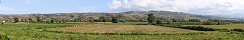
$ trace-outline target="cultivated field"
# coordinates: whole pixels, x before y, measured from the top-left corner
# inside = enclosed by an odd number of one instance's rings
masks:
[[[244,29],[244,24],[227,24],[225,25],[183,25],[186,26],[199,26],[211,28],[218,29],[229,29],[227,30],[234,29]]]
[[[242,40],[244,37],[244,33],[240,32],[229,32],[211,31],[200,31],[184,29],[167,27],[150,25],[127,25],[132,23],[120,23],[116,24],[108,23],[71,23],[55,24],[33,23],[6,23],[8,24],[0,25],[0,39],[2,40],[6,39],[15,40]],[[237,25],[242,25],[240,24],[234,24]]]
[[[220,29],[244,29],[244,24],[228,24],[226,25],[203,25],[201,26],[207,27]]]
[[[49,29],[49,30],[56,31],[68,31],[73,32],[88,33],[131,33],[136,31],[150,33],[180,33],[195,32],[201,32],[199,31],[189,30],[176,28],[164,27],[149,25],[118,25],[104,24],[88,24],[90,25],[76,26],[68,27],[54,28]]]

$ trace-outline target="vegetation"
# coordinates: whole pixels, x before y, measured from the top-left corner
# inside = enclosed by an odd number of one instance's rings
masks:
[[[154,23],[155,19],[155,17],[153,13],[149,13],[151,14],[148,14],[148,16],[147,20],[149,23],[150,24]]]
[[[188,14],[177,12],[178,13],[173,12],[163,11],[151,11],[147,12],[125,12],[116,14],[104,13],[86,13],[82,14],[78,13],[68,14],[63,13],[53,14],[32,14],[27,17],[17,16],[13,16],[17,18],[5,17],[0,18],[2,20],[6,20],[6,24],[0,25],[0,40],[99,40],[151,40],[242,40],[244,37],[244,32],[244,24],[241,24],[242,22],[238,20],[232,19],[228,19],[228,20],[224,18],[219,19],[215,17]],[[136,14],[139,13],[141,14]]]
[[[146,39],[155,40],[163,40],[161,39],[170,40],[198,40],[196,39],[201,40],[241,40],[243,37],[244,33],[240,32],[226,32],[208,31],[203,31],[205,32],[194,30],[189,30],[167,27],[162,27],[150,25],[126,25],[127,23],[119,24],[121,23],[116,24],[108,23],[68,23],[59,24],[55,23],[50,24],[40,23],[24,23],[20,22],[18,23],[8,23],[4,25],[0,25],[0,39],[13,40],[97,40],[95,39],[104,40],[110,39],[119,40],[134,40],[143,39],[148,40]],[[129,23],[127,24],[132,24],[135,22],[127,22]],[[106,30],[107,31],[102,31],[102,30]],[[237,29],[235,30],[239,30],[241,29]],[[135,24],[137,24],[136,21]],[[69,29],[71,28],[72,30]],[[73,28],[75,29],[72,29]],[[141,30],[142,29],[144,30]]]
[[[19,20],[16,16],[14,19],[14,22],[12,23],[16,23],[20,21]]]
[[[160,20],[157,20],[156,23],[158,24],[162,24],[164,23]]]
[[[42,20],[40,14],[37,14],[36,18],[37,22],[42,22]]]
[[[112,19],[112,23],[118,23],[119,22],[118,17],[113,17]]]

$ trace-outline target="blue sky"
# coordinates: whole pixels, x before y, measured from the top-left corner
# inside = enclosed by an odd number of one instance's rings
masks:
[[[109,11],[109,9],[108,4],[111,3],[111,0],[1,0],[2,3],[0,5],[0,14],[18,14],[23,13],[21,14],[26,13],[24,14],[29,13],[53,13],[68,12],[105,12]]]
[[[163,11],[167,11],[182,12],[194,14],[207,15],[223,16],[232,17],[244,17],[244,0],[1,0],[0,9],[0,14],[22,14],[41,13],[61,13],[80,12],[112,12],[131,11],[147,11],[152,10]]]

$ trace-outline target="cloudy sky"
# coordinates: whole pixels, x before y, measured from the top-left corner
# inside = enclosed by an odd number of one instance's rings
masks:
[[[182,12],[195,14],[208,15],[224,16],[237,17],[244,17],[244,0],[1,0],[0,9],[0,14],[17,14],[36,13],[50,13],[69,12],[112,12],[131,11],[148,11],[150,10],[167,11]]]

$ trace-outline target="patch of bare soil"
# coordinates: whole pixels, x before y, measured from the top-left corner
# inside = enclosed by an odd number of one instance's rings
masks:
[[[134,30],[139,31],[137,30],[141,31],[154,32],[187,32],[185,31],[190,32],[192,32],[192,30],[188,30],[175,28],[164,27],[149,25],[108,25],[100,24],[96,24],[94,25],[89,25],[77,27],[67,27],[64,29],[70,31],[85,32],[95,32],[104,33],[117,32],[121,32],[132,31],[136,31]]]

